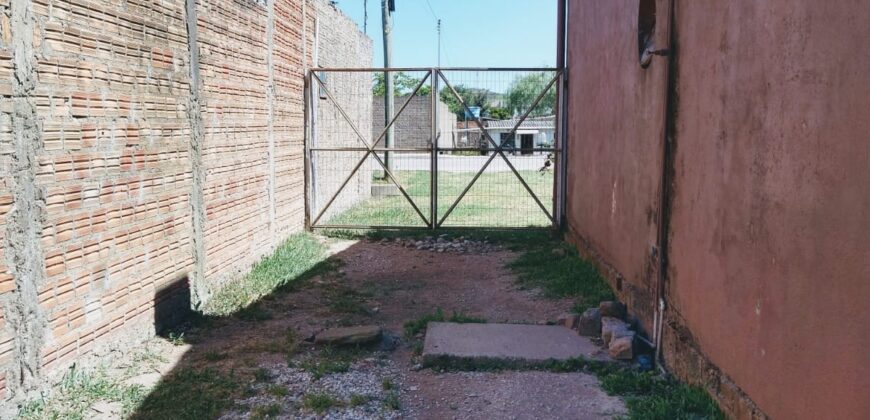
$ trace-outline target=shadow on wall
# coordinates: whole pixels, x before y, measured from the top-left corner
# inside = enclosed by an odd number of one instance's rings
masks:
[[[179,326],[184,322],[188,320],[191,314],[191,295],[189,279],[186,275],[178,280],[170,284],[157,292],[155,296],[154,307],[154,320],[155,332],[162,337],[168,331]]]

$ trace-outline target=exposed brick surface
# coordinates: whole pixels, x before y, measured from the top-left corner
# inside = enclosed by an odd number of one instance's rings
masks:
[[[45,338],[40,354],[40,373],[46,380],[73,362],[108,348],[130,346],[173,318],[160,304],[185,305],[190,301],[174,295],[189,293],[188,281],[194,265],[191,195],[194,189],[191,149],[192,129],[189,112],[191,68],[185,0],[21,0],[33,10],[32,52],[37,82],[31,98],[37,110],[39,146],[33,161],[36,185],[44,200],[40,246],[44,261],[44,277],[38,281],[33,306],[45,320]],[[196,3],[200,84],[198,90],[203,131],[199,153],[205,178],[201,185],[204,204],[204,280],[212,289],[239,276],[304,222],[303,136],[303,70],[312,63],[315,19],[318,8],[329,7],[321,0],[232,1],[202,0]],[[0,1],[0,135],[0,304],[0,402],[12,396],[19,385],[6,381],[18,362],[13,343],[16,331],[8,322],[7,304],[18,299],[7,256],[7,217],[16,194],[9,182],[13,149],[11,96],[14,92],[12,37],[10,17],[11,0]]]

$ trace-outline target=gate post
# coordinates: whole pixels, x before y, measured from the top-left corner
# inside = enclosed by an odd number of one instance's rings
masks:
[[[438,140],[439,136],[438,129],[438,69],[432,68],[430,71],[430,103],[431,107],[430,118],[431,130],[430,183],[430,227],[433,231],[438,228],[437,217],[437,208],[438,202],[437,198],[438,168]]]

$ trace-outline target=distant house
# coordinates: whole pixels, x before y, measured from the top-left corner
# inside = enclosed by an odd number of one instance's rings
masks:
[[[529,117],[525,119],[517,130],[513,139],[508,139],[511,131],[519,121],[518,117],[506,120],[484,120],[485,129],[491,138],[500,145],[506,142],[504,148],[512,153],[527,154],[535,153],[532,149],[553,147],[555,139],[555,116]],[[463,147],[477,147],[481,148],[490,147],[486,138],[482,136],[475,122],[458,122],[457,127],[457,141]]]

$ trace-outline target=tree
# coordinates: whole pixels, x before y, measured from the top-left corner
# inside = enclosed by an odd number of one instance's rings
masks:
[[[453,87],[468,107],[479,107],[482,115],[486,116],[491,107],[489,97],[490,93],[487,89],[469,88],[462,85],[458,85]],[[465,109],[450,89],[445,87],[440,92],[440,100],[448,105],[449,110],[455,114],[460,121],[465,121]]]
[[[501,107],[492,107],[489,109],[488,116],[489,118],[500,120],[510,119],[512,117],[512,113],[507,108]]]
[[[531,107],[535,100],[544,90],[552,79],[550,74],[543,72],[539,72],[529,74],[519,77],[513,81],[507,92],[508,106],[510,111],[515,114],[522,114]],[[547,92],[535,108],[530,114],[530,116],[542,116],[551,115],[554,113],[556,98],[556,90],[554,84]]]
[[[391,72],[394,83],[394,96],[398,97],[409,94],[414,90],[421,80],[412,76],[410,76],[403,72]],[[386,90],[384,73],[379,72],[374,74],[373,93],[374,96],[384,96]],[[417,93],[418,96],[428,96],[431,91],[431,87],[424,84]]]

